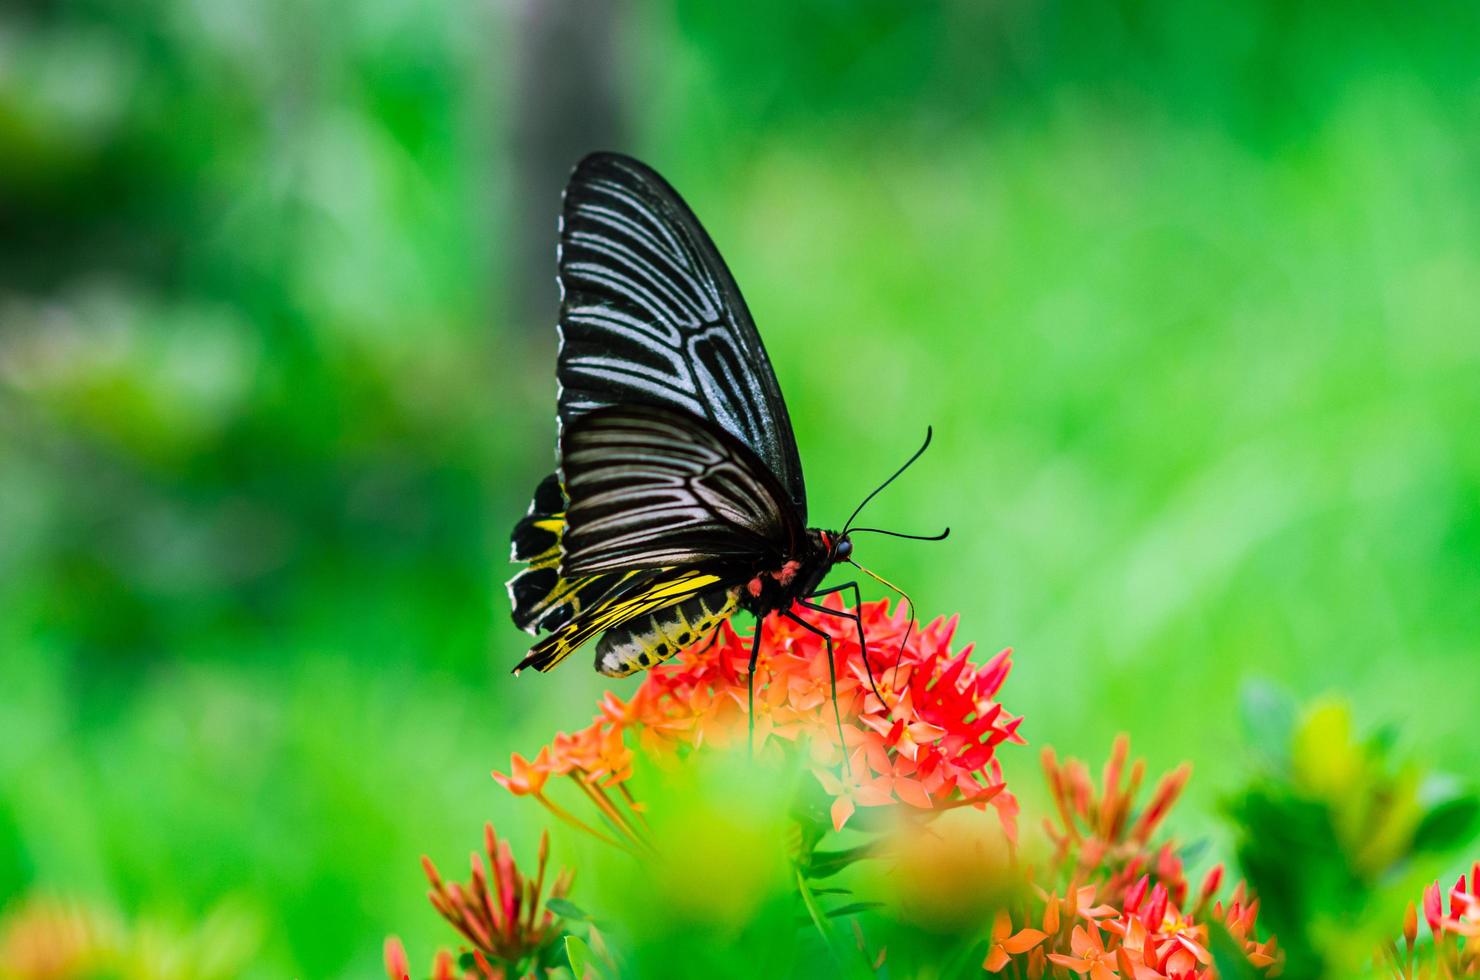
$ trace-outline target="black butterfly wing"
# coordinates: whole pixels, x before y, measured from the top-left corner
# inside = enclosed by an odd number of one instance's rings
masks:
[[[760,337],[736,284],[709,237],[677,192],[649,167],[619,154],[599,153],[586,157],[574,171],[564,195],[559,271],[563,297],[560,320],[559,415],[563,430],[587,412],[613,405],[648,405],[677,410],[709,421],[744,445],[767,466],[803,525],[806,518],[805,489],[800,461],[785,403]]]
[[[700,569],[656,569],[629,573],[601,600],[569,618],[538,641],[514,670],[515,674],[526,668],[548,672],[586,642],[607,632],[613,642],[598,649],[597,670],[619,677],[661,661],[677,652],[689,640],[685,632],[714,626],[734,612],[732,581]],[[654,634],[675,633],[673,627],[681,620],[688,624],[674,635],[657,638]],[[676,614],[678,609],[689,609],[689,619]]]
[[[563,434],[560,475],[568,498],[560,564],[561,578],[656,568],[696,568],[719,571],[777,566],[800,550],[805,532],[802,518],[767,465],[733,435],[703,419],[678,411],[648,406],[622,406],[596,410],[578,417]]]

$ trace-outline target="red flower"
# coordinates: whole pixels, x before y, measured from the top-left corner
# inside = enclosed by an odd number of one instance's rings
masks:
[[[491,825],[485,825],[484,855],[471,854],[472,877],[467,885],[445,882],[431,861],[423,857],[423,866],[431,886],[429,898],[436,910],[467,939],[473,967],[462,976],[468,980],[501,980],[508,976],[539,976],[542,972],[538,965],[544,952],[562,936],[562,920],[544,907],[549,844],[547,832],[541,836],[536,875],[528,879],[516,866],[507,842],[498,839]],[[409,980],[408,960],[400,940],[392,936],[385,942],[384,961],[390,980]],[[452,956],[443,950],[433,962],[432,980],[459,980]],[[569,891],[573,874],[563,869],[549,887],[548,898],[563,898]]]
[[[1475,862],[1467,876],[1462,874],[1453,888],[1448,890],[1448,910],[1446,915],[1444,899],[1446,894],[1437,881],[1424,890],[1423,913],[1433,935],[1433,944],[1425,950],[1417,947],[1418,928],[1417,911],[1410,902],[1403,925],[1403,951],[1399,952],[1397,941],[1389,942],[1379,949],[1379,958],[1386,962],[1391,976],[1405,980],[1450,980],[1457,977],[1480,976],[1480,943],[1475,942],[1480,935],[1480,862]]]
[[[1461,874],[1456,883],[1448,892],[1449,903],[1448,914],[1444,914],[1443,893],[1437,880],[1426,890],[1424,898],[1425,915],[1436,939],[1447,933],[1468,937],[1480,936],[1480,861],[1472,867],[1467,887],[1467,875]]]
[[[921,809],[993,805],[1010,837],[1015,833],[1016,802],[1006,790],[994,750],[1004,741],[1020,742],[1019,719],[1007,714],[995,699],[1011,668],[1009,650],[980,666],[970,663],[971,647],[951,652],[955,619],[917,629],[883,601],[858,606],[868,643],[867,664],[852,627],[833,632],[836,702],[823,639],[779,617],[767,621],[755,679],[755,750],[762,759],[805,741],[810,745],[812,769],[822,788],[836,798],[831,816],[839,829],[859,807],[901,803]],[[706,745],[743,745],[749,731],[749,642],[726,624],[712,648],[704,640],[646,674],[630,701],[607,693],[591,726],[573,735],[561,734],[530,763],[514,755],[510,774],[494,773],[501,786],[519,795],[533,795],[564,820],[580,823],[543,795],[546,775],[570,775],[618,830],[627,846],[643,847],[639,821],[622,809],[631,806],[632,743],[659,759]],[[846,761],[838,743],[837,717],[841,716]],[[839,598],[830,596],[830,608],[843,609]],[[874,693],[870,672],[884,701]],[[798,615],[816,616],[797,606]]]
[[[384,961],[388,977],[392,980],[412,980],[407,955],[399,938],[392,936],[385,941],[384,950]],[[434,959],[430,980],[461,980],[458,976],[453,958],[449,952],[442,950],[437,953]],[[467,976],[475,979],[480,974],[472,973]]]

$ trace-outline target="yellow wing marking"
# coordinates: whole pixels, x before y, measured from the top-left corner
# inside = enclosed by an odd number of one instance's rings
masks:
[[[677,604],[656,611],[644,617],[634,619],[604,634],[597,645],[595,669],[608,676],[621,677],[659,664],[691,644],[700,642],[713,629],[732,616],[738,607],[738,592],[733,589],[698,593]]]
[[[694,570],[669,573],[662,569],[651,584],[637,587],[628,592],[621,592],[599,602],[583,615],[579,615],[537,643],[515,669],[516,674],[527,667],[542,671],[548,671],[590,639],[607,630],[633,619],[677,603],[709,588],[721,581],[719,576]]]

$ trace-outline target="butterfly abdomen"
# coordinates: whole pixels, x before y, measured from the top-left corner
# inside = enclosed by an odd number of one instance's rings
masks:
[[[596,670],[610,677],[623,677],[658,664],[691,645],[706,639],[709,633],[734,614],[738,607],[738,590],[732,586],[703,592],[679,603],[607,630],[597,644],[595,662]]]

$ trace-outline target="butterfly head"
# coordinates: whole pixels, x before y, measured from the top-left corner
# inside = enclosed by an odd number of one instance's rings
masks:
[[[821,542],[826,553],[827,563],[831,565],[849,560],[853,549],[851,539],[848,534],[830,531],[818,531]]]

